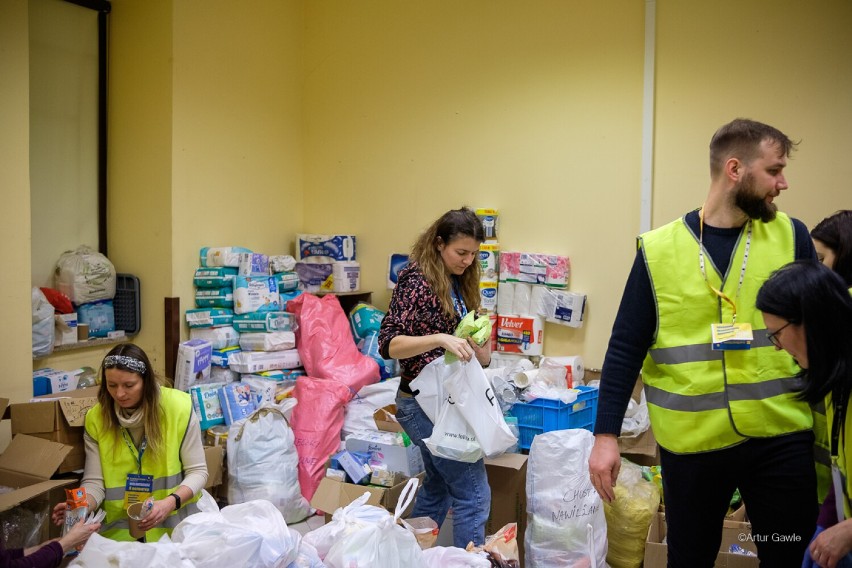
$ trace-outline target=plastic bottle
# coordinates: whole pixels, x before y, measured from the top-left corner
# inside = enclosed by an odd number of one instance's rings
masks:
[[[508,427],[519,441],[520,439],[520,434],[517,417],[509,415],[505,415],[504,418]],[[507,449],[505,453],[521,453],[517,441],[514,445]]]

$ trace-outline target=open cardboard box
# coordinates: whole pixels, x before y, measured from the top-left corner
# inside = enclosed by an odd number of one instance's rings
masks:
[[[751,537],[751,523],[726,520],[724,522],[720,551],[715,561],[714,568],[758,568],[760,564],[757,556],[749,556],[727,552],[732,544],[736,544],[747,550],[756,553],[757,549]],[[643,568],[666,568],[667,562],[667,546],[663,541],[666,535],[666,523],[664,513],[658,512],[652,520],[646,542]]]
[[[310,501],[311,506],[325,513],[327,522],[338,508],[348,505],[367,491],[370,495],[366,504],[382,507],[393,513],[408,479],[390,488],[370,485],[359,485],[347,483],[324,477]],[[402,517],[409,516],[413,503],[403,512]],[[421,473],[417,477],[422,481],[425,474]]]
[[[486,523],[486,535],[491,535],[495,533],[508,523],[517,523],[517,534],[516,539],[518,544],[520,565],[524,567],[524,537],[527,524],[527,515],[526,511],[527,503],[526,489],[527,455],[508,453],[492,458],[486,458],[485,463],[487,475],[492,495],[490,515]]]
[[[208,477],[205,488],[209,490],[221,484],[223,480],[223,469],[225,448],[222,446],[204,446],[205,457],[208,473]]]
[[[49,510],[57,503],[65,500],[63,487],[77,483],[76,479],[49,480],[72,448],[66,445],[26,435],[19,434],[13,438],[6,449],[0,457],[0,486],[11,487],[15,490],[0,495],[0,514],[23,506],[48,511],[48,516],[42,526],[41,533],[36,542],[25,544],[29,547],[49,539],[49,528],[54,525],[49,523]],[[0,417],[5,411],[9,399],[0,399]]]
[[[24,434],[71,446],[71,450],[59,466],[58,472],[63,473],[83,469],[85,462],[85,450],[83,440],[83,430],[86,412],[97,403],[98,386],[94,386],[55,394],[36,397],[25,403],[15,403],[10,406],[12,436]]]

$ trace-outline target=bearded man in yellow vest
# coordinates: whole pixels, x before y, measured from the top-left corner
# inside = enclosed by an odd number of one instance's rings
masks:
[[[86,460],[81,486],[86,489],[90,512],[101,506],[106,513],[101,535],[116,540],[137,540],[155,542],[164,534],[170,534],[173,528],[190,513],[198,511],[195,505],[208,477],[198,418],[193,411],[189,394],[160,386],[145,352],[135,344],[121,344],[112,349],[102,361],[98,403],[86,413],[84,437]],[[132,535],[127,509],[130,504],[146,501],[150,497],[150,504]],[[52,516],[56,525],[64,522],[66,507],[64,502],[56,505]]]
[[[803,386],[795,362],[784,352],[776,351],[764,332],[766,326],[754,300],[761,285],[775,269],[798,258],[816,258],[812,242],[804,224],[778,211],[773,201],[788,186],[783,172],[795,143],[775,127],[745,119],[737,119],[717,130],[710,143],[711,186],[704,206],[639,237],[638,249],[615,322],[602,370],[594,448],[588,462],[593,485],[605,501],[612,501],[620,463],[617,437],[633,387],[641,368],[653,432],[659,442],[667,525],[668,567],[711,568],[720,548],[723,519],[735,488],[739,488],[752,524],[752,537],[764,567],[799,566],[812,532],[817,514],[811,409],[797,397]]]

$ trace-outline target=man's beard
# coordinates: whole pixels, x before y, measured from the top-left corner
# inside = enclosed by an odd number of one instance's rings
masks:
[[[767,203],[765,197],[761,197],[756,193],[755,188],[754,177],[747,171],[735,187],[735,205],[743,211],[751,219],[759,219],[764,222],[769,222],[775,219],[777,211],[777,206],[773,203]]]

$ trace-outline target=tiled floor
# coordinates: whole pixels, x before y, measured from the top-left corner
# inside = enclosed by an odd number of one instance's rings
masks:
[[[320,514],[318,515],[314,515],[299,523],[290,525],[288,526],[303,535],[325,524],[325,519],[324,515]]]

